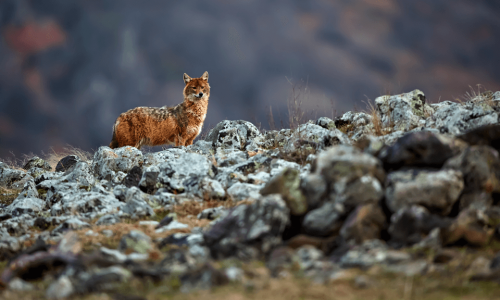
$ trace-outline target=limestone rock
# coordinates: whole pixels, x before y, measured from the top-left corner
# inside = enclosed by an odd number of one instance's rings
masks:
[[[259,130],[251,123],[246,121],[241,120],[233,121],[225,120],[218,123],[209,133],[205,140],[212,142],[213,147],[216,148],[232,149],[245,150],[246,146],[250,143],[250,140],[256,137],[260,134]]]
[[[281,243],[281,236],[286,226],[289,222],[289,212],[284,202],[279,195],[268,195],[249,205],[240,205],[231,209],[226,216],[216,223],[207,231],[203,235],[205,241],[205,245],[210,249],[211,255],[215,258],[221,258],[233,256],[240,258],[254,258],[269,252],[273,248]]]
[[[402,208],[415,204],[423,206],[431,211],[442,215],[446,215],[451,211],[453,204],[457,201],[464,186],[462,172],[453,170],[432,171],[414,170],[408,170],[404,171],[398,171],[390,173],[387,178],[385,195],[388,208],[393,212],[395,212]]]
[[[302,215],[306,213],[308,209],[307,201],[305,197],[300,189],[300,183],[301,181],[299,171],[295,169],[285,169],[282,173],[274,177],[260,192],[263,195],[275,194],[276,193],[281,194],[287,205],[292,215]]]
[[[57,172],[64,172],[68,170],[82,160],[77,156],[75,155],[70,155],[63,157],[57,164],[55,170]]]
[[[381,237],[381,232],[384,228],[386,224],[386,218],[382,210],[378,204],[371,203],[369,204],[359,205],[347,218],[340,231],[340,234],[345,241],[353,240],[357,243],[361,243],[367,240],[378,239]]]
[[[420,125],[420,120],[424,119],[426,115],[432,113],[432,108],[426,104],[426,98],[423,92],[419,90],[414,90],[414,91],[397,95],[392,95],[382,96],[375,99],[375,104],[377,111],[380,115],[382,124],[386,127],[393,126],[394,130],[408,131]]]
[[[103,179],[110,180],[114,177],[115,173],[119,171],[126,173],[135,166],[143,165],[144,159],[141,151],[133,147],[128,146],[114,149],[104,146],[98,149],[94,155],[92,165],[92,169],[97,179],[99,180]]]

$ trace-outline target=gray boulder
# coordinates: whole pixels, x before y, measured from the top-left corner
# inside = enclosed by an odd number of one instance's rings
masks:
[[[197,215],[198,220],[199,219],[203,219],[214,220],[221,216],[223,216],[226,210],[227,209],[222,206],[218,207],[209,208],[205,209]]]
[[[255,139],[257,144],[260,148],[267,149],[274,149],[277,147],[282,147],[287,143],[290,138],[293,132],[289,129],[281,129],[280,131],[272,130],[266,132],[262,135],[260,139]]]
[[[70,155],[63,157],[57,164],[55,170],[57,172],[64,172],[68,170],[82,160],[77,156],[75,155]]]
[[[380,206],[374,202],[369,204],[359,205],[347,218],[342,227],[340,233],[344,241],[348,241],[352,240],[359,244],[367,240],[376,239],[380,239],[382,230],[383,230],[386,224],[386,218]]]
[[[95,180],[91,172],[90,166],[85,162],[80,162],[76,164],[75,163],[74,167],[65,172],[63,176],[58,179],[59,182],[64,183],[68,182],[71,183],[78,183],[78,188],[82,189],[90,189],[94,184]]]
[[[70,279],[65,275],[63,275],[58,278],[50,284],[45,293],[45,298],[53,300],[66,299],[73,294],[74,294],[75,290],[74,286]]]
[[[414,91],[397,95],[391,95],[381,96],[375,99],[375,105],[378,113],[379,113],[381,121],[384,127],[389,127],[393,126],[393,130],[398,131],[398,130],[407,131],[419,126],[421,123],[420,121],[425,119],[428,115],[432,114],[433,110],[426,102],[426,98],[423,92],[419,90],[414,90]]]
[[[309,209],[314,209],[320,206],[323,202],[327,194],[327,183],[321,175],[314,173],[304,176],[301,181],[300,187],[306,199]]]
[[[330,148],[320,153],[317,157],[316,161],[311,170],[311,172],[322,176],[327,181],[329,185],[333,185],[340,180],[344,180],[348,182],[364,176],[369,175],[381,182],[385,181],[385,173],[382,167],[382,163],[376,158],[368,154],[362,152],[358,149],[351,146],[343,145],[339,145]]]
[[[329,184],[332,186],[329,195],[329,200],[342,205],[346,207],[349,211],[362,204],[376,203],[383,197],[384,193],[382,186],[378,180],[372,176],[366,175],[349,182],[344,178],[334,183]]]
[[[334,128],[330,130],[324,128],[318,125],[307,123],[299,126],[292,134],[284,146],[283,150],[287,153],[293,152],[299,149],[308,147],[317,150],[326,148],[330,146],[341,144],[349,144],[351,143],[348,137],[338,129]]]
[[[0,259],[5,260],[5,259],[9,259],[12,257],[21,250],[21,245],[18,238],[9,236],[8,235],[4,235],[0,237]]]
[[[267,253],[274,247],[282,243],[281,236],[286,226],[289,222],[289,212],[285,203],[280,196],[275,194],[264,197],[249,205],[240,205],[231,209],[225,217],[215,223],[209,230],[205,231],[203,235],[205,244],[211,250],[211,255],[215,258],[222,258],[235,256],[241,259],[255,258]]]
[[[45,201],[37,198],[29,198],[24,197],[15,199],[13,203],[6,208],[6,212],[12,214],[13,216],[17,216],[21,215],[25,213],[31,214],[39,212],[43,210],[45,206]]]
[[[287,161],[283,159],[272,159],[269,166],[270,167],[270,171],[269,172],[271,177],[274,177],[281,173],[286,169],[291,169],[300,170],[303,168],[298,163]]]
[[[160,172],[158,176],[158,181],[170,189],[179,192],[188,192],[191,190],[196,189],[198,184],[202,178],[208,176],[212,178],[216,175],[214,172],[215,168],[212,163],[207,157],[194,153],[183,153],[175,160],[168,161],[159,165]]]
[[[363,244],[356,246],[341,257],[339,263],[342,268],[356,268],[367,269],[372,266],[377,264],[392,265],[403,263],[407,262],[411,260],[411,255],[405,252],[399,251],[389,250],[388,246],[381,240],[366,240]]]
[[[52,169],[48,162],[36,156],[28,160],[23,167],[23,169],[28,170],[32,168],[38,168],[42,169],[46,171],[51,171]]]
[[[345,218],[346,212],[342,205],[331,202],[326,202],[320,207],[310,211],[306,214],[303,220],[302,224],[302,228],[305,233],[315,236],[328,236],[337,233],[340,229],[342,225]]]
[[[265,187],[260,190],[260,193],[263,195],[276,194],[277,193],[281,195],[285,201],[292,215],[303,215],[307,212],[308,208],[306,197],[305,197],[300,188],[301,181],[299,171],[291,168],[287,168],[282,172],[267,183]]]
[[[35,221],[34,217],[33,217],[28,214],[22,214],[22,215],[5,220],[0,223],[0,231],[4,230],[12,236],[19,236],[28,232],[34,225],[34,221]]]
[[[154,216],[155,214],[151,205],[155,206],[157,204],[154,197],[143,192],[136,187],[131,187],[133,188],[128,189],[125,196],[125,205],[121,208],[122,212],[129,215],[134,218],[146,216]]]
[[[258,199],[260,196],[260,190],[261,188],[257,185],[246,183],[242,183],[238,182],[234,184],[227,190],[227,194],[235,201],[239,201],[249,199],[249,198],[254,199]]]
[[[463,176],[460,171],[450,170],[435,171],[413,170],[407,170],[390,173],[387,178],[385,195],[388,208],[393,212],[395,212],[404,207],[410,206],[414,204],[424,206],[432,212],[442,215],[446,215],[450,213],[453,205],[458,199],[464,187]]]
[[[115,214],[108,214],[99,218],[97,222],[96,221],[96,225],[100,226],[101,225],[111,225],[116,224],[121,222],[121,220],[119,216]]]
[[[226,167],[234,165],[245,162],[248,158],[248,154],[246,152],[237,150],[230,148],[231,149],[218,148],[215,157],[218,166],[221,167]]]
[[[315,125],[317,125],[329,130],[336,128],[335,121],[327,117],[321,117],[316,120]]]
[[[226,197],[226,193],[221,184],[217,181],[209,178],[210,177],[206,177],[202,179],[198,185],[198,189],[191,192],[193,195],[203,199],[223,199]]]
[[[182,155],[186,153],[186,148],[184,147],[180,147],[182,148],[169,148],[165,150],[157,152],[143,154],[145,155],[143,156],[144,160],[143,167],[147,167],[161,164],[165,162],[174,161],[180,157]]]
[[[457,153],[457,151],[450,146],[451,141],[448,142],[444,141],[445,138],[428,131],[421,131],[409,133],[398,139],[392,146],[382,150],[379,156],[383,163],[386,170],[393,169],[398,169],[404,166],[425,167],[441,168],[445,161]]]
[[[478,208],[483,207],[489,207],[492,203],[491,195],[493,192],[500,193],[500,162],[499,153],[494,149],[488,146],[473,146],[466,149],[458,155],[450,159],[445,163],[443,168],[455,170],[462,172],[464,179],[464,189],[463,194],[460,199],[460,208],[462,209],[472,205],[478,205]]]
[[[468,208],[461,211],[457,217],[453,221],[451,225],[442,231],[443,245],[451,245],[460,241],[464,241],[471,245],[482,247],[489,244],[494,233],[494,229],[490,227],[491,225],[489,218],[484,212],[485,211],[472,208]]]
[[[127,252],[131,251],[132,252],[147,254],[153,247],[152,241],[150,237],[141,231],[136,230],[132,230],[127,234],[123,236],[118,247],[119,250],[123,252]]]
[[[188,151],[191,152],[207,156],[209,156],[213,154],[212,143],[211,141],[203,140],[197,140],[196,142],[191,145],[187,146]]]
[[[436,112],[427,120],[426,127],[435,127],[442,133],[447,133],[457,135],[471,129],[485,125],[499,123],[498,113],[493,108],[485,103],[476,103],[471,101],[464,104],[447,101],[432,104]]]
[[[89,228],[91,227],[89,223],[82,221],[75,217],[73,217],[68,219],[63,222],[52,231],[52,234],[59,234],[69,230],[79,230],[85,228]]]
[[[158,166],[153,165],[145,168],[138,183],[139,188],[145,192],[151,194],[155,192],[161,187],[158,183],[158,177],[160,173],[160,170]],[[129,185],[129,187],[131,186],[133,185]]]
[[[216,148],[232,149],[245,150],[246,146],[250,143],[252,139],[260,135],[259,130],[252,123],[245,121],[241,120],[233,121],[225,120],[218,123],[209,133],[205,140],[212,142],[213,147]]]
[[[424,207],[417,205],[412,205],[399,209],[396,213],[392,214],[388,231],[390,235],[389,245],[397,248],[412,245],[421,242],[424,238],[427,235],[434,229],[443,229],[449,227],[451,224],[451,219],[432,214]]]
[[[493,148],[498,151],[500,150],[500,124],[489,124],[491,125],[486,125],[478,127],[468,131],[465,133],[457,136],[458,139],[463,141],[467,143],[468,145],[473,146],[489,146]]]
[[[105,179],[109,181],[115,177],[116,172],[121,171],[126,173],[135,166],[142,165],[144,161],[144,158],[141,151],[133,147],[128,146],[114,149],[104,146],[98,149],[94,155],[92,165],[92,169],[95,175],[98,180]]]
[[[39,194],[35,184],[35,180],[28,180],[24,185],[22,190],[18,196],[17,198],[19,199],[24,198],[38,198],[39,196]]]
[[[367,113],[361,112],[352,112],[350,111],[343,114],[340,118],[336,119],[335,124],[337,124],[337,128],[342,129],[342,131],[348,133],[351,140],[355,141],[359,140],[363,136],[371,134],[373,131],[373,117]]]
[[[45,196],[45,200],[50,208],[54,204],[59,202],[65,196],[69,196],[69,194],[74,194],[80,191],[78,184],[76,183],[61,182],[57,180],[46,180],[36,186],[40,191],[46,191]],[[39,198],[43,198],[41,193]]]
[[[331,148],[319,154],[312,169],[313,173],[322,177],[326,183],[328,188],[328,199],[344,206],[349,210],[353,209],[358,205],[378,201],[383,195],[383,191],[380,182],[384,180],[385,174],[380,161],[371,155],[362,152],[358,149],[350,146],[340,145]]]
[[[63,214],[79,214],[86,218],[92,219],[100,215],[113,213],[123,208],[124,204],[111,195],[104,195],[100,193],[92,192],[82,192],[77,194],[69,193],[62,197],[59,203],[53,205],[51,209],[51,215],[55,216]]]
[[[18,189],[22,189],[26,180],[24,181],[20,181],[27,176],[27,172],[23,170],[19,170],[10,168],[7,164],[0,162],[0,186],[5,186],[3,187]]]

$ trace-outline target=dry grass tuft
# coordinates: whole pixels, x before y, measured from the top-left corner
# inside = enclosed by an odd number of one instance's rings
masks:
[[[44,158],[49,164],[52,168],[54,171],[58,162],[63,158],[70,155],[74,155],[76,156],[83,161],[87,162],[91,160],[92,160],[93,156],[91,153],[75,147],[67,145],[62,151],[57,151],[57,152],[53,149],[51,149],[51,152],[45,155],[44,154]]]
[[[75,147],[69,145],[61,151],[56,151],[52,148],[50,153],[46,154],[42,152],[42,155],[36,155],[32,153],[20,155],[22,156],[17,158],[13,152],[11,157],[0,159],[1,162],[3,162],[13,169],[23,170],[23,166],[27,163],[28,160],[36,156],[41,158],[48,162],[52,169],[54,171],[58,162],[63,158],[69,155],[74,155],[78,157],[83,161],[87,162],[93,159],[93,155],[91,153]]]
[[[380,136],[388,133],[383,124],[375,104],[372,100],[368,99],[365,101],[367,109],[366,112],[368,114],[372,117],[373,130],[373,134],[377,136]]]
[[[195,217],[205,209],[210,208],[218,207],[222,206],[226,208],[230,208],[238,205],[252,203],[247,201],[240,201],[236,202],[229,200],[224,201],[214,200],[208,200],[203,202],[193,201],[187,201],[182,203],[178,205],[173,206],[173,210],[171,211],[177,214],[178,218],[181,218],[191,216],[195,216]]]
[[[463,95],[462,98],[456,99],[459,103],[468,102],[484,103],[490,106],[494,106],[494,101],[493,92],[485,89],[481,84],[477,84],[477,91],[471,86],[469,86],[470,90]]]
[[[306,82],[304,88],[302,88],[302,84],[298,85],[292,82],[290,79],[286,78],[291,85],[292,90],[289,98],[288,96],[287,102],[289,121],[289,126],[291,130],[295,130],[301,124],[305,122],[304,117],[305,113],[302,108],[302,104],[304,100],[304,96],[307,103],[308,99],[308,87]],[[274,118],[272,122],[274,124]]]
[[[23,170],[23,166],[27,163],[28,160],[35,156],[37,156],[32,153],[26,154],[21,155],[21,157],[16,157],[14,153],[10,152],[12,156],[7,158],[1,159],[0,158],[0,162],[6,163],[8,167],[12,169]]]

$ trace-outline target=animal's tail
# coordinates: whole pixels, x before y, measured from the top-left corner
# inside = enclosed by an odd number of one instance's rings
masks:
[[[109,145],[110,148],[115,149],[113,148],[118,148],[119,146],[119,144],[116,138],[116,124],[113,125],[113,130],[112,139]]]

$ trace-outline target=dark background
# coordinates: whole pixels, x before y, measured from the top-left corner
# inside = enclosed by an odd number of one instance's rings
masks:
[[[0,157],[31,152],[40,153],[70,145],[89,151],[110,143],[112,123],[120,113],[137,106],[172,106],[182,101],[183,72],[197,78],[208,70],[212,89],[205,131],[224,119],[245,119],[269,129],[268,116],[271,106],[277,127],[288,125],[287,100],[295,97],[302,101],[307,117],[334,116],[353,109],[365,109],[365,101],[387,93],[407,92],[417,88],[423,91],[431,102],[460,98],[478,83],[490,90],[500,90],[500,0],[447,1],[443,0],[351,0],[347,1],[221,0],[199,1],[133,0],[0,0]]]

